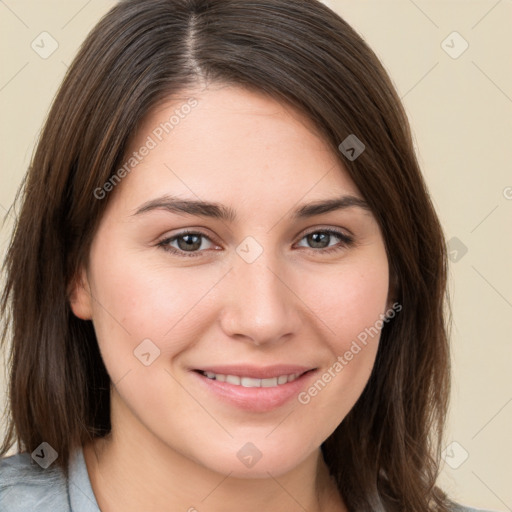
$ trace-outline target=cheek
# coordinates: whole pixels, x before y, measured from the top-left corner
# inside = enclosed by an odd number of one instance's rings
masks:
[[[118,250],[112,245],[102,242],[102,251],[94,261],[94,253],[91,262],[95,269],[92,281],[93,297],[93,322],[102,355],[114,381],[117,374],[121,374],[137,362],[134,358],[134,351],[145,340],[151,340],[163,356],[172,356],[182,351],[189,344],[192,334],[197,335],[198,321],[198,312],[208,304],[208,293],[220,278],[216,273],[203,271],[198,267],[172,267],[153,264],[147,256],[143,257],[141,252],[131,254]],[[126,254],[119,259],[118,254]]]
[[[299,402],[310,407],[324,407],[337,412],[331,417],[333,429],[351,409],[361,394],[373,369],[383,323],[382,319],[387,309],[386,305],[388,292],[388,271],[386,258],[375,257],[369,260],[338,268],[329,275],[317,276],[304,281],[301,286],[302,292],[306,302],[313,305],[312,310],[320,321],[316,323],[324,325],[324,340],[329,349],[329,361],[316,381],[299,398]]]
[[[340,266],[331,272],[310,276],[301,283],[302,294],[318,318],[326,327],[331,347],[338,353],[343,352],[349,348],[351,340],[356,339],[360,333],[373,326],[385,312],[388,293],[388,276],[387,259],[379,252],[375,255]]]

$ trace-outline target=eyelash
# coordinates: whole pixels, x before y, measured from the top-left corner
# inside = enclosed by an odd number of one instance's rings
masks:
[[[329,254],[337,252],[354,245],[354,239],[340,231],[328,228],[324,229],[318,229],[305,233],[299,241],[300,241],[309,235],[319,233],[324,233],[335,236],[341,239],[341,242],[337,245],[322,249],[307,248],[309,251],[318,252],[325,254]],[[164,239],[157,243],[157,246],[170,253],[178,256],[191,257],[196,257],[201,256],[202,251],[195,251],[189,252],[170,247],[169,244],[179,238],[188,235],[198,235],[214,243],[207,235],[201,232],[189,230],[186,230],[175,235]]]

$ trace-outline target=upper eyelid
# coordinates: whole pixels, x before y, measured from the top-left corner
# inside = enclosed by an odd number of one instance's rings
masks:
[[[335,234],[338,234],[343,235],[347,237],[352,237],[353,235],[352,233],[345,228],[333,227],[328,226],[326,227],[314,228],[308,229],[304,232],[303,233],[301,238],[308,235],[309,234],[318,232],[327,231],[335,232]]]

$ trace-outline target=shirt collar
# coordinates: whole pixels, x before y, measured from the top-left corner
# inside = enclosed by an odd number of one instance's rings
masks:
[[[101,512],[99,508],[93,492],[84,457],[82,445],[73,451],[70,457],[69,471],[68,488],[69,503],[71,512]]]

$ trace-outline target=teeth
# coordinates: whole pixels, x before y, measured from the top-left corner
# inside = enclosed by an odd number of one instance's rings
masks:
[[[275,387],[278,385],[282,385],[297,379],[302,374],[298,373],[287,375],[282,375],[278,377],[261,379],[246,377],[242,377],[230,375],[217,374],[212,372],[200,372],[208,378],[214,380],[244,387]]]
[[[240,380],[241,385],[244,387],[261,387],[261,384],[262,380],[260,379],[246,377],[242,377]]]
[[[274,387],[278,385],[278,379],[277,377],[275,378],[271,378],[261,379],[261,387]]]
[[[236,376],[228,375],[226,377],[226,382],[232,384],[236,385],[240,385],[241,383],[240,377]],[[214,373],[214,377],[215,379],[215,375]]]
[[[284,376],[279,376],[277,382],[279,385],[284,384],[286,383],[288,379],[286,375],[282,375]]]

